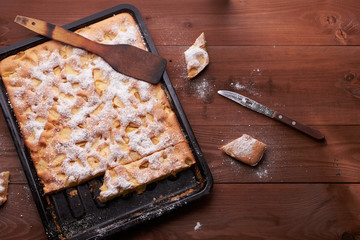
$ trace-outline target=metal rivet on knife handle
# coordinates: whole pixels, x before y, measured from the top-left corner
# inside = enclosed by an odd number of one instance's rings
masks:
[[[319,131],[315,129],[298,122],[286,116],[275,111],[273,117],[273,118],[277,120],[306,134],[318,140],[321,140],[325,138],[325,136]]]

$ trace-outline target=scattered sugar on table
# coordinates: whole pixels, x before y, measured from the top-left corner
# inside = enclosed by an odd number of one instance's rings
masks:
[[[199,230],[199,228],[200,230],[202,226],[200,222],[197,222],[194,228],[195,231]]]

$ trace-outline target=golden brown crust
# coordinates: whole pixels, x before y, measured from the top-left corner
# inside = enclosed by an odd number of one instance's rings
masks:
[[[4,204],[7,200],[8,186],[9,182],[9,178],[10,174],[9,171],[5,171],[7,172],[1,172],[0,175],[0,205]]]
[[[110,200],[115,197],[126,194],[137,189],[138,193],[139,193],[145,190],[145,186],[149,183],[163,179],[180,171],[189,167],[195,163],[195,160],[186,142],[176,144],[176,145],[154,153],[138,161],[133,162],[129,164],[123,165],[120,164],[110,169],[105,173],[104,182],[100,189],[101,191],[99,199],[103,202]]]
[[[222,150],[229,155],[238,160],[251,166],[256,166],[262,157],[264,152],[266,148],[266,144],[262,143],[262,142],[257,140],[246,134],[243,134],[242,136],[225,145],[220,148]]]
[[[47,42],[0,61],[0,72],[25,141],[30,153],[39,177],[44,186],[44,193],[51,193],[87,181],[96,176],[103,175],[107,168],[122,164],[128,164],[184,141],[184,138],[174,113],[160,84],[152,85],[123,75],[115,71],[99,57],[91,53],[54,41]],[[78,33],[92,40],[106,44],[129,44],[146,49],[134,19],[128,13],[122,13],[79,30]]]

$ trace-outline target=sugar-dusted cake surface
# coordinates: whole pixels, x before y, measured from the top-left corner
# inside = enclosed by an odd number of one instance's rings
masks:
[[[174,113],[160,84],[152,85],[129,77],[115,71],[101,58],[89,52],[53,41],[52,40],[0,61],[0,72],[25,141],[30,153],[45,193],[51,193],[86,181],[120,166],[126,169],[147,157],[170,148],[176,148],[187,145]],[[130,14],[122,13],[76,31],[80,34],[92,40],[106,44],[130,44],[139,48],[146,49],[137,25]],[[194,159],[190,152],[187,158]]]
[[[137,192],[142,192],[147,184],[158,180],[168,176],[173,175],[182,170],[187,168],[195,163],[195,161],[186,142],[182,142],[173,146],[169,147],[143,158],[140,161],[136,161],[126,165],[117,165],[105,172],[103,187],[101,187],[100,200],[104,202],[116,196],[124,195],[136,188]]]
[[[224,151],[226,153],[234,158],[251,166],[256,166],[261,159],[264,153],[266,148],[266,144],[246,134],[243,134],[242,136],[221,147],[220,149]]]

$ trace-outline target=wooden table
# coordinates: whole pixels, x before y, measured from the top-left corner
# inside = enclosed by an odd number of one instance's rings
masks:
[[[360,47],[360,3],[356,0],[305,1],[301,0],[250,1],[244,0],[198,0],[156,1],[141,0],[128,2],[139,8],[160,54],[169,60],[167,71],[198,140],[214,178],[214,186],[210,195],[171,214],[117,235],[113,239],[122,237],[132,239],[360,239]],[[0,113],[0,170],[11,170],[8,202],[0,208],[0,239],[47,239],[43,227],[3,115]],[[74,0],[16,0],[0,2],[0,48],[35,35],[12,22],[17,14],[34,17],[62,25],[118,4],[118,1]],[[299,121],[316,128],[325,134],[326,141],[318,142],[282,124],[244,108],[216,94],[219,89],[233,90],[248,96]],[[234,160],[218,150],[220,146],[242,135],[246,133],[268,144],[266,153],[257,167],[250,167]],[[210,63],[206,70],[192,81],[187,80],[183,53],[201,32],[205,32]],[[197,222],[201,223],[201,229],[194,231]]]

